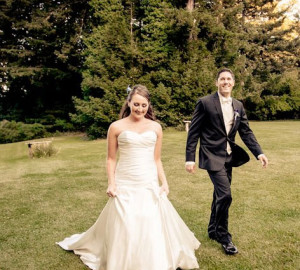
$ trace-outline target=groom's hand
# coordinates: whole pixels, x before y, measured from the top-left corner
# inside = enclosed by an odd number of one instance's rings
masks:
[[[261,161],[263,168],[267,168],[268,164],[268,160],[266,156],[263,154],[262,154],[257,158]]]
[[[190,173],[194,173],[195,171],[195,164],[186,164],[185,167],[186,171]]]

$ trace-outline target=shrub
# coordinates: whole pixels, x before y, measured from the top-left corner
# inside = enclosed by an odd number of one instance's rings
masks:
[[[49,157],[56,154],[58,151],[58,149],[53,146],[52,142],[47,143],[39,142],[41,143],[32,144],[31,146],[31,150],[30,154],[31,158],[38,158],[45,157]]]
[[[35,123],[36,124],[25,124],[21,122],[18,122],[4,120],[0,122],[0,143],[9,143],[32,139],[45,137],[47,134],[45,127],[43,125]]]

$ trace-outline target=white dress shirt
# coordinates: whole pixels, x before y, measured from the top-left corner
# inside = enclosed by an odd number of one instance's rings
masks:
[[[226,132],[227,136],[232,127],[234,122],[234,111],[232,105],[232,98],[230,97],[226,98],[219,93],[218,93],[221,105],[223,116]],[[230,145],[228,141],[227,140],[227,145],[226,150],[228,154],[231,154],[232,151]]]

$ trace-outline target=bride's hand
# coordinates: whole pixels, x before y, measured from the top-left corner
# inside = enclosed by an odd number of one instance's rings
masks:
[[[169,193],[169,189],[168,184],[163,184],[160,188],[160,193],[161,195],[164,191],[165,192],[167,196]]]
[[[107,189],[106,194],[110,197],[116,197],[117,193],[116,195],[116,185],[114,184],[109,184]]]

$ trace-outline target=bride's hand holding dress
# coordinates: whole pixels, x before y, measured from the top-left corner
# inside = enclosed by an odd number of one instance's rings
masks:
[[[110,197],[115,197],[117,194],[117,188],[115,183],[110,183],[112,184],[109,184],[107,189],[106,194]]]
[[[166,184],[162,184],[160,188],[160,195],[164,193],[167,195],[169,194],[169,188],[168,184],[164,183]]]

